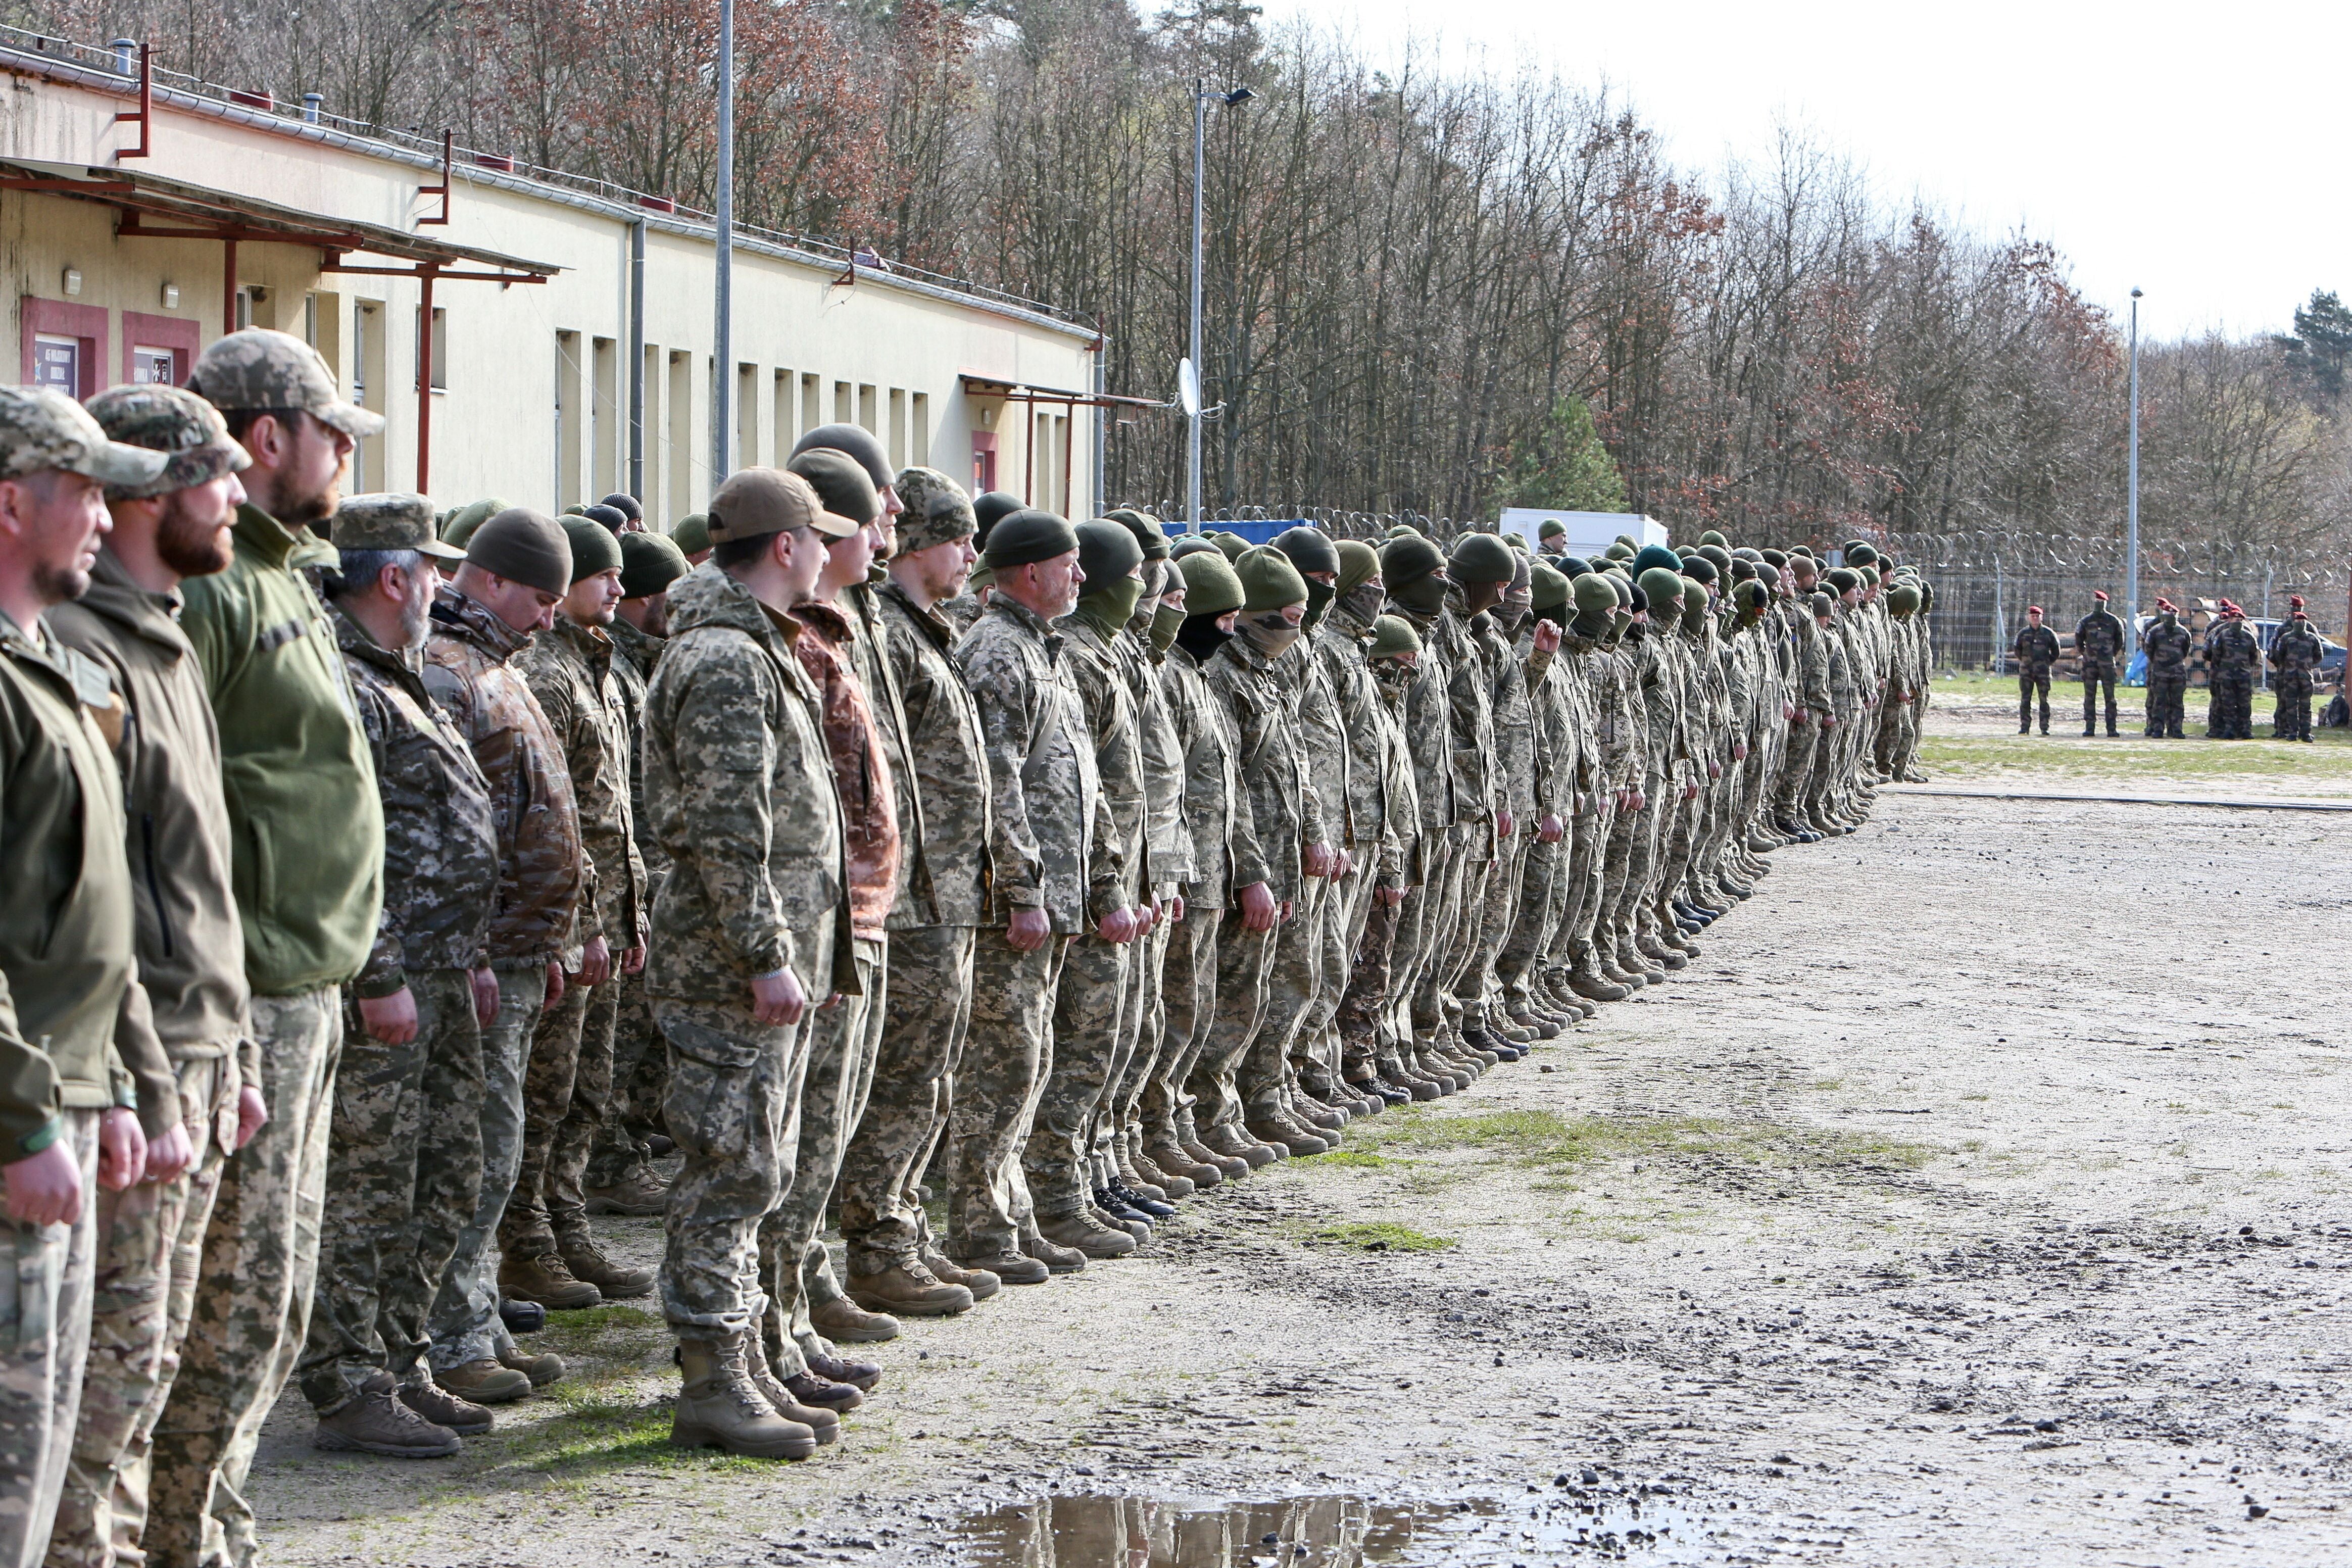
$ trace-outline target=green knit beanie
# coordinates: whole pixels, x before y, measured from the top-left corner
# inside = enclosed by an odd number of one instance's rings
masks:
[[[1376,658],[1419,651],[1422,646],[1418,634],[1407,621],[1394,615],[1382,615],[1376,620],[1374,639],[1369,651],[1369,658]]]
[[[1516,560],[1507,546],[1496,535],[1473,532],[1457,540],[1447,565],[1450,576],[1458,584],[1509,583],[1516,572]]]
[[[1269,547],[1257,547],[1247,550],[1234,565],[1244,595],[1242,608],[1251,613],[1282,609],[1290,605],[1305,604],[1308,596],[1306,580],[1283,552]]]
[[[1570,590],[1570,582],[1566,575],[1547,563],[1538,562],[1532,566],[1530,605],[1536,611],[1562,606],[1568,603]]]
[[[1641,572],[1636,584],[1647,603],[1654,621],[1663,619],[1663,608],[1668,601],[1680,600],[1688,586],[1679,572],[1662,566],[1653,566]]]
[[[625,563],[617,538],[601,523],[583,517],[567,515],[560,520],[571,549],[571,580],[575,583],[603,572],[620,569]]]
[[[1700,546],[1727,547],[1727,539],[1720,531],[1709,530],[1703,532],[1699,540]]]
[[[1185,582],[1185,609],[1188,616],[1220,616],[1243,607],[1245,597],[1243,585],[1232,564],[1213,547],[1181,552],[1177,563]]]
[[[638,598],[663,592],[692,569],[684,552],[670,537],[651,531],[635,531],[622,535],[618,541],[622,560],[622,588],[625,598]]]
[[[1336,543],[1340,564],[1336,584],[1336,592],[1343,596],[1381,573],[1381,555],[1370,545],[1356,540],[1342,540]]]
[[[506,503],[501,500],[488,499],[472,502],[453,513],[442,533],[443,542],[462,549],[477,528],[492,516],[508,509]]]
[[[1662,545],[1644,546],[1633,556],[1632,568],[1638,580],[1642,574],[1654,568],[1663,568],[1670,572],[1679,572],[1682,558],[1675,550]]]
[[[1244,552],[1251,548],[1248,541],[1239,534],[1229,531],[1219,531],[1210,536],[1213,542],[1230,562],[1237,562]]]
[[[1381,574],[1391,592],[1428,576],[1444,566],[1445,561],[1433,543],[1418,534],[1408,531],[1404,536],[1391,539],[1380,552]]]
[[[709,536],[708,514],[696,511],[678,521],[668,536],[688,558],[711,551],[713,543]]]

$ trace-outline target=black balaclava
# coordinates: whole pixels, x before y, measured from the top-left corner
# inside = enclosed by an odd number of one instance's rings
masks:
[[[1216,624],[1222,616],[1187,616],[1174,636],[1174,643],[1203,663],[1234,637],[1234,633],[1220,629]]]

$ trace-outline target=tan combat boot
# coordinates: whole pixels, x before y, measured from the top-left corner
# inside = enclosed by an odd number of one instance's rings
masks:
[[[656,1278],[654,1270],[624,1265],[611,1258],[591,1237],[565,1237],[559,1242],[559,1255],[565,1268],[577,1279],[595,1287],[604,1300],[622,1300],[651,1294]]]
[[[755,1327],[744,1339],[746,1373],[751,1383],[782,1418],[810,1427],[819,1446],[837,1441],[840,1428],[839,1411],[856,1408],[863,1397],[854,1389],[847,1390],[848,1398],[831,1406],[804,1403],[797,1397],[795,1389],[776,1375],[767,1357],[763,1339]],[[816,1380],[827,1391],[839,1386]],[[810,1382],[804,1375],[798,1381]]]
[[[839,1298],[810,1304],[810,1322],[815,1331],[829,1340],[850,1342],[882,1342],[898,1337],[901,1328],[896,1320],[887,1314],[866,1310],[845,1298]]]
[[[957,1265],[927,1244],[919,1252],[919,1261],[944,1284],[962,1287],[970,1293],[974,1302],[985,1300],[998,1292],[1003,1282],[1001,1277],[985,1268],[967,1268]]]
[[[955,1316],[972,1308],[976,1298],[962,1286],[947,1284],[919,1260],[909,1260],[872,1274],[850,1273],[844,1285],[852,1302],[869,1312],[922,1317]]]
[[[578,1310],[594,1307],[604,1300],[598,1287],[575,1277],[561,1257],[552,1252],[525,1258],[506,1256],[501,1258],[498,1283],[502,1296],[514,1300],[532,1301],[551,1310]]]
[[[818,1442],[810,1426],[784,1418],[750,1379],[742,1335],[720,1339],[685,1340],[680,1342],[680,1364],[684,1384],[676,1402],[671,1442],[688,1447],[717,1447],[734,1456],[799,1460],[813,1454]]]
[[[379,1371],[368,1379],[356,1396],[328,1415],[320,1418],[312,1438],[315,1447],[330,1451],[358,1452],[394,1458],[441,1458],[457,1454],[464,1447],[458,1434],[432,1423],[399,1398],[391,1374]]]

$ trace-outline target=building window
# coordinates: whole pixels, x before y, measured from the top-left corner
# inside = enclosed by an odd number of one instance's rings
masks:
[[[54,388],[70,397],[79,397],[82,377],[82,340],[43,333],[34,337],[33,381],[36,385]]]
[[[179,380],[175,352],[171,349],[135,344],[131,351],[132,384],[175,385]]]
[[[910,395],[911,416],[911,435],[910,459],[914,466],[928,467],[930,463],[930,420],[929,395],[916,391]]]

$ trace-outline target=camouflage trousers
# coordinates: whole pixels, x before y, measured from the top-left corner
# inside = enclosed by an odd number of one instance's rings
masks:
[[[1409,967],[1401,980],[1400,994],[1409,1007],[1409,1034],[1424,1045],[1433,1040],[1448,1020],[1442,997],[1449,975],[1447,967],[1469,864],[1469,842],[1477,830],[1473,825],[1455,824],[1444,828],[1433,844],[1429,874],[1419,896],[1423,900],[1416,920],[1409,919],[1400,949]]]
[[[2104,714],[2108,733],[2116,732],[2117,718],[2116,684],[2117,677],[2116,668],[2111,664],[2102,667],[2085,666],[2082,677],[2084,721],[2086,734],[2095,731],[2100,699],[2104,695]]]
[[[1804,787],[1810,775],[1818,736],[1822,733],[1819,712],[1801,708],[1799,717],[1801,721],[1792,721],[1787,726],[1781,767],[1771,795],[1771,809],[1776,819],[1794,819],[1804,807]]]
[[[292,996],[254,996],[249,1025],[259,1047],[261,1089],[269,1115],[257,1135],[226,1166],[208,1223],[181,1368],[155,1432],[147,1548],[152,1560],[169,1568],[247,1568],[258,1555],[255,1521],[244,1492],[263,1421],[284,1388],[307,1334],[317,1265],[336,1072],[342,1042],[342,1007],[339,987]]]
[[[0,1568],[32,1568],[43,1561],[73,1451],[89,1342],[93,1282],[99,1237],[99,1205],[86,1195],[95,1193],[99,1110],[64,1110],[58,1142],[77,1159],[86,1196],[79,1220],[69,1225],[31,1226],[0,1218],[0,1243],[7,1254],[0,1262]]]
[[[189,1058],[175,1063],[183,1123],[196,1158],[187,1173],[169,1182],[142,1182],[120,1194],[95,1187],[97,1240],[88,1361],[70,1460],[49,1541],[47,1562],[58,1568],[142,1562],[153,1431],[177,1372],[193,1307],[204,1235],[237,1123],[238,1065],[233,1049],[219,1056]]]
[[[2150,674],[2147,687],[2146,735],[2158,738],[2182,738],[2188,678],[2185,671],[2176,675]]]
[[[2312,722],[2311,707],[2315,686],[2315,677],[2308,671],[2283,671],[2273,674],[2272,684],[2275,699],[2273,738],[2305,740],[2311,739]]]
[[[1531,828],[1517,887],[1518,895],[1508,931],[1495,963],[1495,982],[1505,1013],[1525,1012],[1537,1001],[1530,987],[1564,914],[1571,840],[1566,835],[1559,841],[1546,842]]]
[[[2211,676],[2209,691],[2209,738],[2252,739],[2251,716],[2253,684],[2252,676],[2240,671]]]
[[[2047,669],[2036,671],[2021,671],[2019,676],[2020,704],[2019,709],[2020,733],[2026,732],[2032,725],[2035,702],[2038,696],[2040,725],[2045,734],[2048,731],[2051,720],[2051,675]]]
[[[1458,826],[1462,870],[1460,888],[1441,921],[1450,943],[1444,952],[1438,997],[1447,1029],[1457,1035],[1465,1027],[1477,1027],[1476,995],[1473,984],[1485,923],[1487,893],[1500,869],[1499,858],[1505,847],[1496,841],[1489,823],[1482,822]]]
[[[1169,1047],[1164,991],[1168,959],[1179,923],[1161,918],[1135,947],[1129,1020],[1126,1034],[1131,1045],[1118,1066],[1097,1121],[1095,1145],[1098,1159],[1107,1155],[1116,1160],[1118,1143],[1142,1128],[1141,1103],[1145,1089]]]
[[[1371,900],[1361,934],[1355,947],[1334,1021],[1341,1041],[1342,1075],[1350,1082],[1402,1068],[1402,1056],[1393,1027],[1395,952],[1402,906],[1376,897]],[[1407,901],[1418,896],[1419,889],[1407,889]]]
[[[611,1110],[614,1039],[620,1000],[617,973],[593,988],[568,984],[561,1001],[542,1012],[533,1034],[523,1085],[523,1143],[514,1187],[499,1230],[499,1249],[504,1256],[526,1258],[555,1252],[562,1242],[588,1236],[583,1184],[591,1147]]]
[[[982,928],[975,934],[971,1016],[946,1132],[947,1253],[953,1259],[985,1258],[1014,1248],[1017,1238],[1016,1187],[1021,1185],[1020,1156],[1045,1070],[1053,1058],[1052,1017],[1059,976],[1070,938],[1054,934],[1032,953],[1013,949],[1003,928]]]
[[[1084,1211],[1094,1186],[1089,1169],[1095,1121],[1118,1058],[1134,996],[1135,955],[1132,943],[1113,943],[1090,934],[1075,938],[1061,971],[1053,1014],[1052,1054],[1022,1153],[1022,1166],[1035,1215],[1046,1219],[1063,1219]]]
[[[671,1187],[658,1290],[666,1321],[681,1340],[735,1339],[755,1329],[769,1308],[761,1268],[760,1227],[781,1202],[793,1176],[807,1029],[817,1015],[814,999],[798,1026],[769,1026],[753,1017],[747,996],[742,1004],[701,1003],[656,997],[651,1005],[671,1057],[664,1120],[683,1163]]]
[[[529,1044],[546,996],[546,968],[542,963],[496,970],[500,993],[499,1011],[491,1026],[481,1032],[482,1089],[479,1100],[481,1172],[479,1187],[458,1235],[428,1321],[431,1364],[436,1373],[478,1360],[494,1359],[512,1348],[512,1339],[499,1315],[499,1294],[490,1248],[513,1187],[522,1148],[522,1085]]]
[[[1249,931],[1237,907],[1224,911],[1216,938],[1214,1005],[1196,1053],[1186,1089],[1195,1102],[1193,1114],[1196,1129],[1240,1123],[1244,1110],[1236,1081],[1241,1063],[1260,1030],[1276,951],[1276,932]]]
[[[1916,712],[1910,703],[1887,703],[1883,709],[1874,758],[1878,773],[1896,782],[1902,779],[1916,748]]]
[[[667,1051],[658,1028],[655,1026],[642,973],[617,976],[616,1010],[609,1096],[606,1112],[592,1143],[583,1180],[587,1188],[609,1187],[620,1183],[642,1159],[641,1145],[646,1138],[662,1130],[662,1103],[667,1070]]]
[[[1514,833],[1498,843],[1479,916],[1480,928],[1464,986],[1464,1001],[1473,1021],[1492,1024],[1501,1020],[1488,1016],[1488,1009],[1502,1005],[1504,984],[1499,972],[1504,949],[1512,936],[1522,906],[1528,901],[1526,879],[1536,840],[1538,818],[1531,810],[1527,816],[1515,816]]]
[[[817,1336],[809,1318],[813,1308],[845,1297],[821,1236],[848,1146],[865,1113],[878,1059],[889,981],[889,943],[858,937],[852,945],[858,991],[842,994],[832,1006],[813,1011],[804,1021],[804,1064],[791,1178],[783,1194],[759,1227],[759,1265],[768,1304],[761,1324],[772,1366],[784,1377],[805,1372],[807,1353],[829,1353],[831,1346]]]
[[[1179,1113],[1189,1113],[1192,1102],[1185,1089],[1203,1045],[1215,1010],[1218,942],[1225,910],[1188,903],[1184,919],[1172,927],[1163,961],[1159,995],[1163,1044],[1143,1084],[1139,1113],[1149,1142],[1172,1141],[1182,1131]]]
[[[1595,792],[1597,803],[1586,813],[1570,819],[1561,915],[1550,947],[1542,962],[1545,969],[1564,969],[1578,964],[1591,946],[1604,885],[1606,848],[1619,813],[1613,795],[1605,787]]]
[[[321,1222],[320,1285],[297,1376],[303,1394],[321,1417],[342,1408],[379,1370],[404,1384],[415,1381],[430,1342],[425,1325],[462,1226],[480,1193],[482,1166],[482,1039],[466,970],[410,971],[406,980],[418,1014],[415,1037],[403,1045],[387,1045],[366,1034],[355,1004],[347,1010],[343,1057],[336,1085],[327,1194]]]
[[[920,1192],[923,1174],[946,1123],[971,1016],[975,931],[969,927],[929,926],[892,931],[889,940],[889,971],[878,1049],[864,1115],[844,1154],[839,1181],[839,1223],[851,1274],[873,1274],[915,1259],[928,1231]]]
[[[1333,909],[1332,884],[1328,878],[1303,878],[1293,905],[1293,918],[1276,928],[1274,958],[1265,984],[1265,999],[1256,1034],[1243,1058],[1235,1079],[1248,1118],[1280,1110],[1286,1093],[1300,1067],[1302,1026],[1321,989],[1326,933],[1323,928]]]

